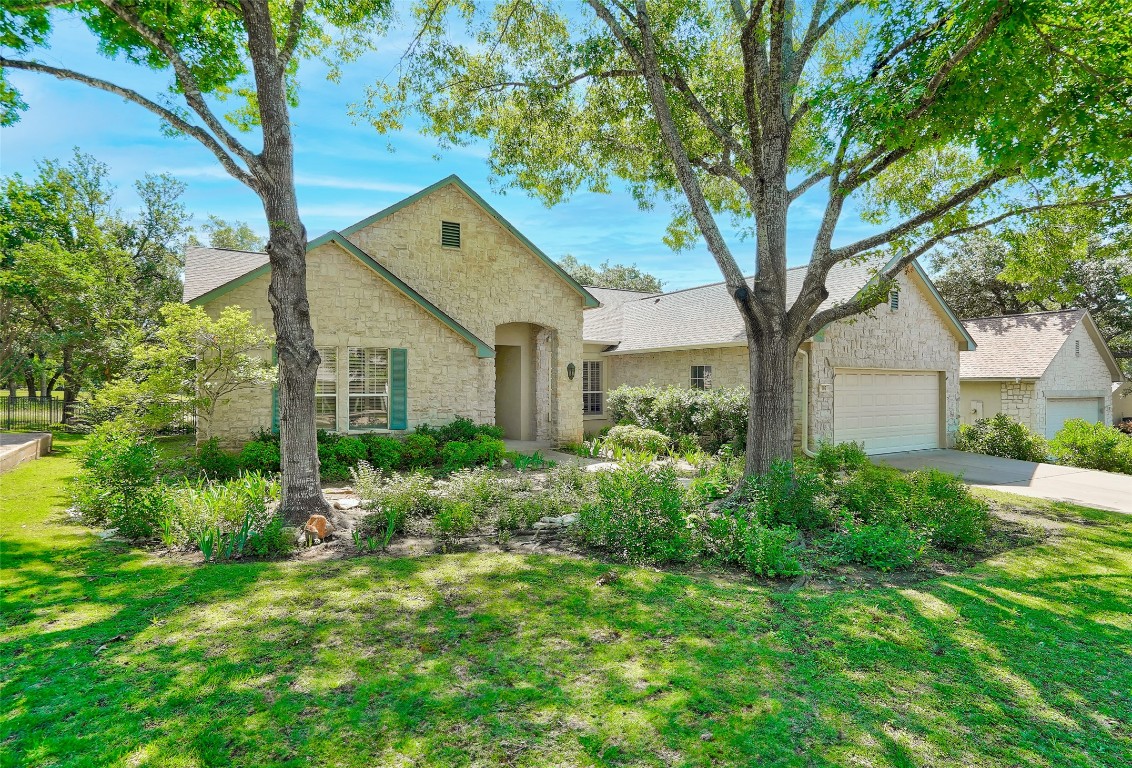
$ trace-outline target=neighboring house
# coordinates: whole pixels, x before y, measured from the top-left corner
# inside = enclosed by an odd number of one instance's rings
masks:
[[[502,425],[508,438],[574,442],[582,438],[582,378],[575,371],[581,365],[583,308],[598,306],[598,301],[454,175],[354,225],[324,235],[308,243],[308,291],[315,342],[322,358],[316,389],[316,421],[319,428],[344,432],[405,430],[422,423],[444,423],[459,415]],[[268,303],[269,266],[266,254],[193,247],[186,254],[184,301],[202,306],[213,315],[229,304],[251,310],[254,321],[271,330],[273,317]],[[277,407],[274,390],[268,388],[241,394],[218,406],[212,430],[226,446],[249,440],[256,431],[276,427]]]
[[[960,354],[961,394],[964,424],[1003,412],[1047,437],[1053,437],[1068,419],[1081,418],[1093,422],[1112,423],[1113,383],[1124,380],[1117,363],[1087,310],[1073,309],[966,320],[964,325],[977,344],[977,349]]]
[[[915,262],[900,275],[888,301],[867,314],[832,324],[803,344],[794,366],[795,443],[812,449],[819,441],[857,441],[871,454],[951,446],[959,421],[959,351],[974,349],[974,342],[937,292],[922,268]],[[657,294],[587,288],[603,305],[586,311],[584,328],[583,401],[588,434],[609,424],[604,399],[607,392],[623,384],[642,385],[650,383],[691,387],[745,387],[749,385],[747,344],[741,315],[723,283],[717,283],[684,290]],[[842,264],[832,270],[827,281],[829,296],[822,309],[849,300],[872,282],[878,264]],[[788,302],[796,298],[805,275],[805,266],[788,270]]]

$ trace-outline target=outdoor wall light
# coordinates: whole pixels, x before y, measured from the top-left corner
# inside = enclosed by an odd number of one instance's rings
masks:
[[[568,377],[571,381],[575,378],[576,368],[576,364],[572,362],[567,364],[567,373]]]

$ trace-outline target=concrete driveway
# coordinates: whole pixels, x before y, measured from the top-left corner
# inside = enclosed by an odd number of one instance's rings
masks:
[[[962,476],[969,485],[1057,501],[1065,501],[1089,507],[1132,514],[1132,476],[1049,464],[1021,461],[951,450],[920,450],[876,456],[873,460],[904,470],[932,467]]]

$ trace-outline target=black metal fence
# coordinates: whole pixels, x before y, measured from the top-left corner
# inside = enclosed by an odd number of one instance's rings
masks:
[[[22,396],[2,398],[2,405],[0,426],[6,430],[48,430],[53,425],[61,423],[63,419],[63,400],[47,397],[46,398]]]

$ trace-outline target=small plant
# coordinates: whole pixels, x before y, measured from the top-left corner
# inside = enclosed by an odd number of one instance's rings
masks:
[[[870,461],[862,446],[854,442],[835,444],[822,441],[819,445],[812,462],[818,471],[827,476],[839,473],[857,471],[869,465]]]
[[[244,445],[237,458],[240,468],[246,472],[258,472],[262,474],[276,473],[280,472],[280,449],[278,441],[266,441],[258,438]]]
[[[433,520],[434,529],[437,535],[442,541],[447,542],[465,536],[474,531],[477,525],[477,519],[474,509],[470,503],[457,501],[453,501],[444,504]]]
[[[833,517],[833,500],[826,496],[826,487],[821,477],[810,467],[799,462],[775,461],[768,472],[762,476],[751,478],[743,490],[743,494],[749,501],[760,522],[771,527],[787,525],[806,530],[812,530],[830,527]]]
[[[237,457],[220,449],[217,438],[213,438],[201,444],[197,449],[193,462],[203,476],[216,480],[227,480],[236,476],[240,470],[240,463]]]
[[[902,524],[857,525],[850,523],[846,532],[837,538],[837,547],[843,557],[847,560],[864,564],[882,571],[888,571],[907,567],[912,565],[919,560],[925,549],[926,539],[923,535]]]
[[[977,420],[973,425],[960,425],[955,445],[959,450],[1026,461],[1045,462],[1050,449],[1042,437],[1008,415],[1000,413],[992,417]]]
[[[522,472],[537,470],[553,467],[557,464],[552,461],[548,461],[538,450],[532,454],[528,455],[516,452],[509,453],[505,456],[512,462],[517,471]]]
[[[786,577],[800,574],[802,569],[798,556],[800,549],[797,529],[788,525],[774,527],[763,524],[750,508],[738,508],[726,511],[718,517],[708,519],[706,523],[705,546],[710,558],[722,562],[738,565],[756,575],[767,577]]]
[[[666,435],[655,430],[633,425],[619,425],[610,430],[606,438],[606,444],[629,450],[654,454],[663,453],[667,448],[670,441]]]

